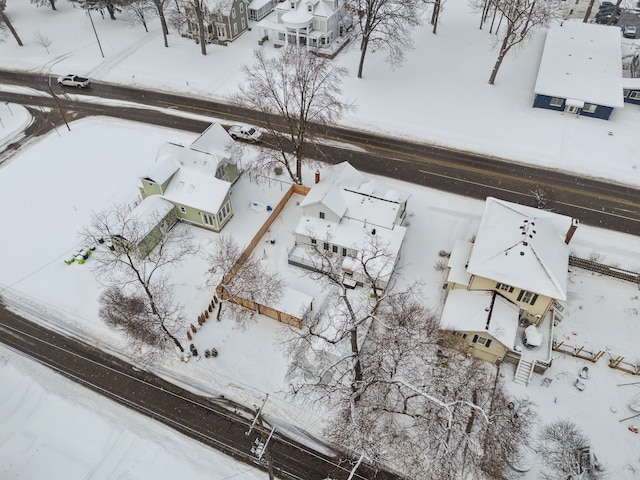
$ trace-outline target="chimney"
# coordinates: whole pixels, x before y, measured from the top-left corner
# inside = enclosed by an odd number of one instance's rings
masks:
[[[566,234],[565,242],[568,246],[579,224],[579,220],[573,217],[571,225],[568,230]]]
[[[318,184],[320,180],[320,174],[319,170],[316,170],[315,175],[315,184]]]

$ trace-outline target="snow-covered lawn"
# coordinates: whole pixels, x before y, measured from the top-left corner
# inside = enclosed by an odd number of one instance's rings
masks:
[[[335,60],[351,69],[344,86],[344,94],[360,108],[342,121],[345,125],[434,142],[639,185],[637,128],[640,106],[627,105],[608,122],[532,109],[532,89],[545,35],[539,34],[516,55],[507,57],[494,87],[486,83],[495,55],[488,32],[478,30],[478,17],[469,13],[466,2],[448,3],[436,37],[425,28],[415,31],[416,49],[407,53],[407,65],[393,72],[382,61],[382,53],[368,56],[364,79],[356,80],[357,49],[341,53]],[[53,132],[0,166],[0,293],[20,303],[32,318],[53,320],[59,328],[96,339],[109,349],[123,354],[122,343],[97,317],[98,286],[90,273],[90,264],[65,266],[63,258],[77,246],[77,232],[87,221],[91,211],[134,199],[139,176],[153,163],[157,149],[163,141],[191,142],[193,134],[106,119],[89,119],[73,123],[71,131]],[[172,33],[169,49],[164,49],[156,24],[148,34],[125,23],[93,17],[106,55],[102,58],[86,16],[70,2],[59,2],[57,13],[25,2],[11,2],[6,10],[27,45],[19,49],[10,37],[0,44],[1,65],[48,74],[80,73],[96,79],[219,98],[234,92],[241,79],[238,69],[258,43],[250,31],[228,47],[209,46],[209,55],[202,57],[194,44]],[[584,392],[572,385],[585,362],[559,353],[545,376],[553,381],[545,388],[538,374],[527,388],[512,384],[513,368],[506,364],[500,369],[511,391],[537,401],[542,422],[564,417],[578,423],[593,442],[594,450],[616,479],[633,479],[640,470],[640,437],[626,428],[639,420],[618,421],[632,414],[628,405],[640,390],[638,385],[617,386],[639,379],[607,368],[610,356],[624,355],[626,361],[638,363],[637,340],[640,334],[638,286],[572,269],[564,320],[557,326],[556,337],[573,344],[607,352],[591,369]],[[54,455],[74,478],[94,468],[106,478],[119,475],[140,478],[145,458],[166,472],[179,470],[189,478],[205,476],[189,455],[165,455],[163,448],[147,441],[155,436],[168,443],[176,434],[151,424],[133,433],[117,422],[120,412],[89,420],[96,396],[52,376],[45,380],[17,356],[3,352],[2,381],[14,388],[2,390],[0,418],[24,418],[24,426],[0,431],[0,458],[11,460],[3,474],[27,478],[42,476]],[[210,319],[193,339],[200,351],[215,346],[220,356],[183,363],[170,359],[155,367],[160,374],[197,391],[224,394],[250,405],[259,405],[269,392],[265,412],[280,419],[280,425],[297,425],[319,435],[324,415],[289,403],[285,397],[287,361],[277,343],[285,327],[265,317],[243,329],[224,318],[219,322]],[[441,250],[449,251],[456,239],[469,239],[475,234],[484,203],[396,181],[396,188],[410,193],[408,226],[399,275],[401,281],[423,280],[424,303],[437,308],[441,303],[443,273],[435,269]],[[572,254],[586,258],[596,253],[602,262],[640,272],[640,243],[636,237],[580,225],[572,243]],[[257,231],[267,215],[250,207],[252,202],[275,205],[286,188],[277,183],[257,185],[244,177],[233,189],[234,217],[224,231],[244,243]],[[301,269],[283,268],[299,213],[294,196],[271,229],[275,244],[263,242],[256,253],[268,264],[283,271],[290,285],[315,297],[322,294]],[[193,322],[211,299],[204,258],[195,258],[174,273],[178,294]],[[30,119],[20,106],[0,103],[0,147],[17,138]],[[70,412],[69,424],[86,423],[100,433],[92,443],[73,444],[87,433],[66,429],[69,439],[45,418],[65,418],[61,412]],[[86,463],[65,464],[63,451],[84,451]],[[205,252],[216,235],[197,229],[193,233]],[[36,30],[52,40],[49,54],[33,40]],[[196,457],[216,462],[215,453],[204,448]],[[218,473],[206,467],[214,479],[233,475],[234,470]],[[188,444],[168,450],[180,452],[202,448]],[[22,399],[35,410],[15,410]],[[136,459],[141,463],[118,463],[117,458]],[[113,463],[115,471],[100,466]],[[521,478],[536,478],[533,471]]]

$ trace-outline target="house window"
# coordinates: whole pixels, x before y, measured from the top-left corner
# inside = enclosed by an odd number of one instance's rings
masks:
[[[237,23],[234,23],[233,26],[233,31],[234,35],[237,35],[238,32]]]
[[[283,41],[285,41],[285,33],[283,32],[278,32],[278,40]]]
[[[329,245],[326,241],[323,246],[324,250],[329,250]]]
[[[578,113],[580,109],[576,106],[570,105],[565,107],[565,112],[570,113]]]
[[[332,247],[332,251],[333,253],[337,253],[338,251],[338,246],[334,245]]]
[[[296,5],[295,2],[291,1],[293,2],[290,2],[291,9],[295,9]]]
[[[498,283],[497,282],[496,288],[497,290],[504,291],[511,293],[514,291],[514,287],[511,286],[506,284]]]
[[[206,213],[201,212],[201,215],[202,221],[205,225],[214,226],[215,226],[215,219],[213,215]]]
[[[228,217],[231,211],[231,207],[229,202],[227,202],[218,213],[218,216],[217,214],[219,224],[222,225],[223,221]]]
[[[582,110],[587,113],[593,113],[595,112],[597,107],[595,104],[585,103],[585,104]]]
[[[246,28],[246,21],[244,17],[242,17],[241,20],[241,26],[243,30]]]
[[[312,245],[316,245],[317,244],[317,240],[315,239],[311,239],[311,243]]]
[[[347,256],[347,250],[346,248],[342,248],[342,256],[345,257]]]
[[[487,339],[483,337],[476,335],[474,335],[473,342],[473,343],[477,343],[483,345],[485,345],[487,341]]]
[[[321,219],[325,219],[325,213],[323,212],[319,212],[319,218]]]
[[[241,13],[244,12],[244,4],[241,2],[239,6],[239,9]]]
[[[308,12],[312,13],[313,12],[313,8],[311,4],[308,4],[307,7]]]
[[[179,207],[181,213],[186,214],[187,212],[186,207],[182,206]]]
[[[520,294],[518,296],[517,301],[524,303],[531,304],[529,305],[534,305],[537,300],[538,296],[538,295],[532,292],[521,290]]]
[[[215,173],[216,178],[221,179],[223,178],[225,169],[224,166],[225,165],[219,165],[216,170],[216,175]]]
[[[553,97],[550,101],[550,106],[557,107],[562,107],[563,103],[564,100],[561,98]]]
[[[233,20],[234,19],[236,18],[236,11],[234,7],[231,12],[231,16]]]
[[[224,25],[218,25],[217,28],[217,36],[220,38],[226,38],[226,30]]]
[[[623,95],[626,99],[629,96],[630,92],[630,90],[626,89],[624,89],[623,91]]]
[[[640,99],[640,91],[629,91],[629,98],[636,99]]]

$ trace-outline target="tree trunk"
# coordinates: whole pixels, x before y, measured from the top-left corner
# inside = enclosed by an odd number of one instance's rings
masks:
[[[440,9],[440,6],[441,0],[435,0],[434,7],[434,9],[431,22],[433,26],[432,34],[436,34],[437,32],[437,28]]]
[[[154,4],[161,22],[164,44],[165,47],[168,48],[168,35],[169,33],[166,20],[164,13],[164,0],[154,0]]]
[[[0,18],[7,26],[17,42],[19,46],[23,47],[23,44],[21,40],[13,26],[8,18],[5,13],[4,10],[0,9]]]
[[[358,334],[357,336],[358,329],[354,327],[350,334],[351,346],[351,350],[354,355],[355,359],[355,363],[353,368],[354,372],[354,379],[352,383],[352,392],[354,393],[358,390],[358,386],[362,381],[363,377],[362,366],[360,360],[360,354],[358,346]],[[358,402],[361,396],[362,395],[358,394],[353,399],[354,403]]]
[[[591,13],[595,0],[591,0],[588,7],[584,17],[583,19],[583,23],[587,23]]]
[[[110,16],[111,21],[112,20],[116,20],[115,12],[115,8],[111,1],[108,1],[106,5],[106,8]]]
[[[494,85],[496,77],[502,62],[508,51],[507,43],[508,39],[506,35],[501,46],[499,55],[494,66],[490,76],[489,83],[490,85]]]
[[[362,78],[363,67],[368,45],[368,37],[363,37],[360,50],[361,50],[359,65],[358,69],[357,78]]]
[[[53,10],[55,11],[56,10],[55,3],[56,0],[49,0],[50,5],[52,9]]]
[[[481,18],[479,29],[482,29],[482,27],[485,22],[488,15],[489,8],[490,4],[489,0],[485,0],[482,13]]]
[[[198,22],[199,32],[199,36],[201,48],[201,54],[206,56],[207,55],[205,39],[204,20],[204,12],[199,4],[196,8],[196,14]]]
[[[615,18],[619,10],[620,5],[622,0],[617,0],[616,4],[607,23],[607,27],[608,26],[612,25]]]

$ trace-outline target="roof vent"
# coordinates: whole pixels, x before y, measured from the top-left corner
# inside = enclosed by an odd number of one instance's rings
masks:
[[[524,250],[523,252],[522,250],[520,253],[521,256],[524,256],[525,254]]]

